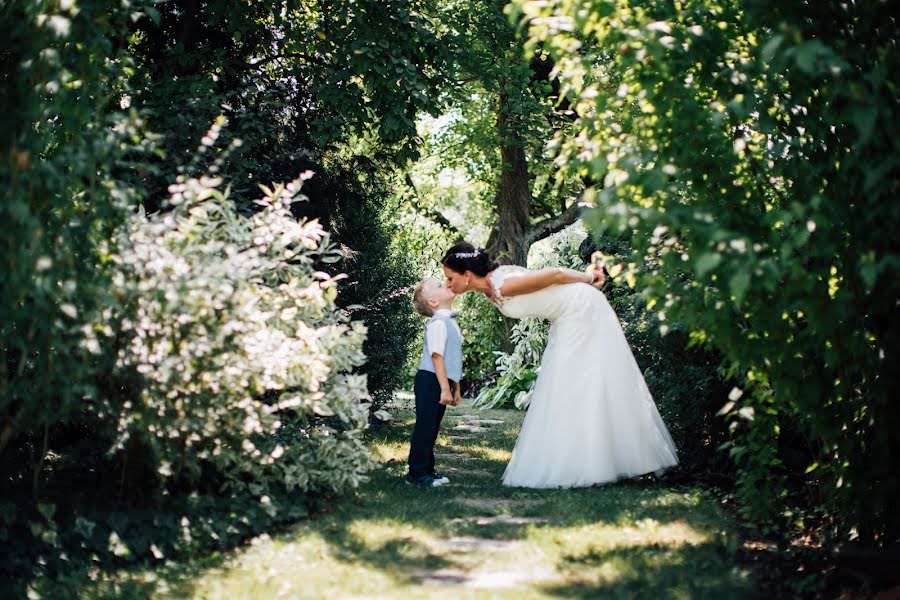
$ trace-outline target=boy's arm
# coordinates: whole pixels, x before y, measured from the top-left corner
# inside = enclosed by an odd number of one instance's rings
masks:
[[[452,404],[453,398],[450,389],[450,385],[446,373],[446,368],[443,355],[436,353],[432,353],[432,358],[435,369],[435,374],[439,383],[441,391],[440,394],[440,404],[445,405]]]

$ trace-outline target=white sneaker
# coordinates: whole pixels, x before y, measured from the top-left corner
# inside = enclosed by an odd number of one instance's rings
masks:
[[[404,480],[407,485],[413,485],[423,487],[437,487],[449,483],[449,479],[445,478],[439,479],[434,478],[432,475],[425,475],[418,477],[412,479],[408,474]]]

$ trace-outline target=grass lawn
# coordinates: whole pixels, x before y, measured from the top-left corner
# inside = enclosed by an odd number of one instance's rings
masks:
[[[512,411],[475,411],[463,406],[449,409],[437,444],[438,466],[451,480],[452,484],[430,489],[413,488],[402,483],[413,416],[409,410],[395,410],[395,421],[373,433],[372,446],[381,463],[366,486],[324,511],[274,536],[262,535],[206,567],[181,565],[176,576],[161,584],[155,597],[174,598],[583,598],[731,598],[753,596],[752,576],[734,559],[738,541],[736,527],[710,494],[698,488],[670,486],[648,478],[588,489],[534,490],[502,487],[500,480],[524,414]]]

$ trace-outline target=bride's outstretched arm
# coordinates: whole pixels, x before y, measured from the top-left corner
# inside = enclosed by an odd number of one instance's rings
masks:
[[[561,267],[553,267],[529,272],[525,274],[507,278],[503,283],[499,291],[502,296],[508,297],[530,293],[552,285],[575,283],[586,283],[594,285],[603,285],[603,275],[601,271],[593,274]]]

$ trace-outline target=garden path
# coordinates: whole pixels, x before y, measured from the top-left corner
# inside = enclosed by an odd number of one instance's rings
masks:
[[[732,598],[750,596],[753,588],[751,574],[737,562],[738,535],[734,524],[710,493],[694,487],[673,487],[648,477],[597,488],[570,490],[532,490],[502,487],[499,482],[523,417],[518,411],[477,411],[466,405],[449,409],[436,447],[438,466],[452,481],[447,485],[426,490],[402,484],[412,418],[409,395],[399,393],[393,422],[373,432],[373,449],[381,464],[370,481],[351,498],[339,499],[328,509],[278,535],[261,535],[193,579],[175,584],[165,596],[183,598],[485,598],[646,597]]]

